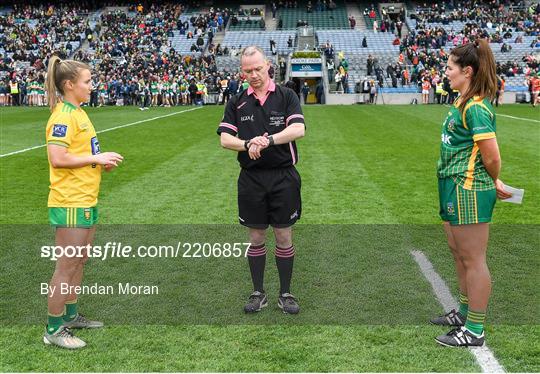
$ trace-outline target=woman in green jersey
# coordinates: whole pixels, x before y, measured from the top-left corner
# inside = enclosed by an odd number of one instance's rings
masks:
[[[506,199],[512,195],[504,191],[504,185],[499,179],[501,161],[496,136],[496,118],[491,102],[496,95],[497,81],[495,59],[487,41],[483,39],[454,48],[451,52],[446,69],[446,74],[452,88],[459,91],[460,95],[449,111],[442,128],[440,157],[437,170],[439,190],[440,214],[443,220],[449,246],[453,255],[460,288],[459,311],[453,310],[444,315],[430,320],[434,324],[454,327],[450,332],[435,338],[439,344],[447,346],[481,346],[484,342],[484,324],[486,311],[491,291],[491,279],[486,260],[489,227],[496,198]]]

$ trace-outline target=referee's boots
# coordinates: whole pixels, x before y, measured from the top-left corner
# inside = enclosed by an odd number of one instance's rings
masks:
[[[268,305],[268,303],[266,295],[264,292],[256,291],[249,296],[249,297],[248,301],[244,307],[245,314],[246,313],[252,313],[259,312],[260,310]]]
[[[284,312],[282,313],[291,314],[298,314],[300,310],[297,299],[291,294],[289,293],[284,293],[279,296],[278,301],[278,307]]]

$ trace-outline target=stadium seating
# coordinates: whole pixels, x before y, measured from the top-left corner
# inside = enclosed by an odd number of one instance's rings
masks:
[[[316,32],[319,44],[320,45],[329,41],[334,47],[334,51],[343,51],[349,53],[393,52],[397,56],[399,53],[399,46],[392,45],[392,41],[394,40],[394,35],[390,33],[375,33],[371,31],[345,30],[321,30]],[[366,36],[368,48],[362,48],[362,40],[364,36]]]
[[[372,30],[373,28],[373,23],[374,20],[369,17],[369,16],[364,14],[364,20],[367,29]],[[379,11],[377,7],[375,7],[375,19],[380,27],[382,19]],[[367,9],[371,8],[366,6],[361,10]]]
[[[238,68],[240,64],[240,60],[238,56],[217,56],[216,59],[216,64],[219,70],[227,72],[234,72],[239,69]]]
[[[451,21],[447,23],[436,22],[430,23],[426,23],[426,26],[430,28],[437,28],[441,27],[448,32],[457,32],[463,29],[466,22],[458,21]],[[406,17],[406,23],[411,30],[415,30],[418,24],[417,20],[413,19],[409,17]]]
[[[178,53],[183,54],[197,54],[201,52],[191,52],[191,48],[192,44],[196,43],[197,39],[196,37],[188,39],[186,35],[180,35],[179,31],[174,31],[174,36],[169,38],[169,40],[171,43],[171,48],[174,48]],[[204,46],[206,46],[208,42],[208,37],[206,34],[203,36],[204,42]]]
[[[278,17],[282,20],[282,29],[296,29],[298,20],[307,21],[309,26],[312,26],[318,29],[348,29],[349,27],[347,12],[344,3],[340,2],[336,2],[337,7],[333,10],[319,11],[314,10],[311,12],[307,12],[305,3],[299,3],[298,8],[283,8],[279,9]]]
[[[12,13],[13,11],[13,7],[9,6],[4,6],[0,7],[0,16],[6,16]]]
[[[261,29],[260,25],[258,20],[250,20],[249,22],[246,20],[239,20],[237,24],[233,25],[229,22],[228,30],[231,31],[260,31]]]
[[[221,43],[222,47],[232,48],[231,47],[239,48],[240,46],[245,47],[251,45],[256,45],[262,48],[268,54],[270,54],[270,40],[272,39],[276,42],[277,52],[280,54],[287,54],[293,51],[293,48],[288,48],[287,43],[289,37],[295,38],[295,32],[292,30],[288,31],[250,31],[240,32],[232,31],[226,33],[225,37]]]

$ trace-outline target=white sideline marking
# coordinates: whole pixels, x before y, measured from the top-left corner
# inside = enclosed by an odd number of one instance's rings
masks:
[[[187,110],[175,112],[164,115],[151,118],[130,123],[109,128],[95,132],[98,134],[118,129],[135,125],[142,123],[151,121],[171,116],[178,114],[192,111],[197,110],[203,107],[195,107]],[[0,158],[22,153],[32,150],[44,147],[47,145],[45,144],[41,145],[35,146],[15,151],[0,155]]]
[[[457,302],[452,296],[448,287],[445,282],[435,270],[432,264],[422,251],[414,250],[410,252],[425,278],[429,281],[438,300],[446,312],[457,307]],[[475,357],[483,372],[486,373],[505,373],[505,371],[501,364],[498,362],[493,353],[485,343],[482,347],[470,347],[468,348]]]
[[[496,114],[497,116],[506,117],[508,118],[520,120],[533,122],[538,123],[540,123],[540,120],[536,120],[527,118],[518,117],[502,114]]]

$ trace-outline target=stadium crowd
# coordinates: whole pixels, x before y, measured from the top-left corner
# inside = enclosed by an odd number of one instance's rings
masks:
[[[69,5],[14,4],[12,12],[5,16],[0,16],[0,105],[4,105],[8,102],[15,104],[31,103],[33,105],[44,105],[44,73],[47,60],[54,53],[66,58],[82,43],[86,36],[91,32],[87,16],[89,11],[88,3],[82,1],[76,5]],[[11,100],[6,94],[16,93]]]
[[[537,36],[528,47],[535,48],[540,47],[540,3],[527,7],[521,2],[508,6],[497,1],[465,1],[456,3],[451,10],[444,4],[433,3],[429,6],[418,7],[411,17],[417,22],[406,37],[396,36],[393,45],[401,45],[397,63],[387,67],[387,73],[393,87],[397,87],[398,80],[403,85],[414,82],[421,90],[425,81],[431,81],[431,87],[436,91],[439,83],[443,81],[444,72],[450,49],[461,44],[465,44],[478,38],[486,38],[492,43],[501,43],[501,52],[509,52],[512,48],[507,40],[512,40],[516,43],[523,43],[523,36]],[[522,61],[517,61],[497,64],[497,72],[501,80],[521,74],[525,74],[526,84],[530,86],[531,77],[538,72],[538,57],[530,54],[523,57]],[[368,61],[368,75],[371,70],[375,71],[380,84],[382,87],[382,69],[376,69],[377,62],[375,58],[375,63]],[[455,21],[465,22],[460,30],[446,26]]]
[[[417,28],[420,28],[427,23],[440,23],[447,25],[454,21],[458,21],[477,25],[483,29],[490,29],[493,33],[506,35],[506,38],[511,38],[512,29],[515,32],[522,32],[526,35],[537,35],[539,30],[538,25],[538,14],[540,10],[540,4],[532,4],[527,7],[525,1],[511,2],[495,1],[497,0],[484,1],[470,0],[464,1],[456,2],[452,8],[447,10],[449,4],[443,3],[433,3],[429,6],[417,7],[416,12],[410,17],[416,20]]]
[[[257,8],[236,12],[228,8],[212,8],[191,16],[185,16],[186,5],[174,3],[130,5],[130,15],[121,10],[100,14],[92,23],[90,15],[97,11],[92,2],[82,1],[76,4],[42,5],[41,4],[14,4],[10,13],[0,16],[0,105],[45,105],[44,78],[45,66],[53,53],[89,63],[94,68],[95,88],[90,105],[139,105],[143,109],[153,105],[174,105],[203,104],[209,101],[209,94],[215,94],[210,101],[223,103],[245,85],[237,71],[220,71],[216,64],[216,56],[237,55],[241,48],[229,48],[213,44],[214,35],[225,28],[231,18],[246,16],[263,16],[261,10]],[[383,7],[381,21],[376,31],[395,33],[394,45],[400,45],[400,53],[395,62],[382,67],[376,55],[367,59],[367,75],[377,77],[368,81],[370,86],[405,86],[413,84],[421,89],[428,80],[435,91],[444,81],[444,68],[451,48],[479,37],[489,38],[492,43],[501,43],[501,49],[512,48],[506,41],[522,42],[522,36],[537,36],[530,47],[540,47],[540,4],[524,7],[521,3],[511,7],[494,0],[485,2],[473,1],[456,2],[450,10],[445,4],[434,4],[417,8],[412,18],[416,19],[416,25],[407,35],[402,37],[405,15],[400,13],[392,16]],[[521,61],[497,62],[497,73],[503,79],[524,74],[528,85],[533,87],[538,71],[538,56],[526,54]],[[335,51],[328,41],[322,48],[328,60],[329,80],[335,82],[337,91],[349,93],[349,64],[343,53],[338,53],[334,64]],[[192,40],[191,54],[181,54],[174,49],[171,40],[177,36]],[[312,11],[332,10],[336,3],[322,0],[306,4]],[[280,1],[271,4],[274,17],[276,9],[298,7],[298,2]],[[446,25],[454,21],[465,22],[463,28],[458,30],[433,24],[438,23]],[[373,5],[365,9],[365,15],[370,18],[374,17],[375,9]],[[357,83],[365,87],[364,81]]]
[[[13,12],[6,17],[1,18],[2,29],[8,31],[9,43],[5,43],[0,69],[3,73],[0,85],[1,105],[46,105],[45,94],[43,88],[45,67],[53,51],[64,58],[68,56],[89,64],[94,68],[95,88],[89,105],[103,105],[107,104],[126,105],[138,104],[143,108],[153,105],[174,105],[204,103],[210,92],[218,94],[221,102],[227,101],[229,96],[245,86],[236,72],[218,71],[215,62],[215,54],[223,54],[223,49],[212,44],[212,35],[221,30],[228,21],[230,10],[214,10],[186,19],[180,17],[185,9],[182,5],[174,4],[157,5],[153,4],[146,9],[140,5],[134,8],[135,16],[128,16],[125,12],[117,11],[102,14],[98,23],[91,30],[87,16],[82,22],[80,14],[88,15],[90,11],[76,7],[14,7]],[[170,39],[175,33],[194,40],[191,52],[202,52],[209,41],[208,53],[181,55],[172,48]],[[87,41],[87,48],[78,50],[73,54],[68,42],[64,50],[54,46],[66,40],[75,40],[80,43]],[[33,29],[19,19],[38,19],[38,23]],[[15,53],[20,50],[27,51],[28,55],[19,56]],[[77,25],[70,28],[68,20]],[[60,22],[60,14],[66,22]],[[30,64],[20,64],[23,60]]]

